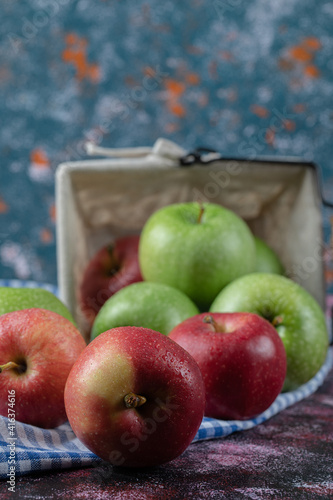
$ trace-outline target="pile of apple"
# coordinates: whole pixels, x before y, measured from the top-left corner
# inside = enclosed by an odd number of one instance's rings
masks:
[[[158,465],[178,457],[192,441],[204,416],[225,419],[246,419],[254,417],[268,408],[280,392],[295,389],[310,379],[323,364],[329,346],[324,313],[310,294],[297,284],[282,275],[283,268],[277,256],[264,242],[254,237],[245,222],[234,213],[216,204],[182,203],[167,206],[157,211],[148,219],[140,235],[121,238],[112,245],[102,248],[88,264],[80,288],[80,305],[91,327],[91,341],[87,346],[69,314],[59,309],[59,304],[40,300],[22,302],[20,307],[1,306],[3,292],[0,288],[0,414],[7,416],[8,391],[16,389],[17,419],[41,427],[56,426],[68,419],[77,437],[93,452],[114,465],[137,467]]]

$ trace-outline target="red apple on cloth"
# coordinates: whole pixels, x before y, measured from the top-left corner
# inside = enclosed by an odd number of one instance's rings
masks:
[[[128,285],[142,280],[138,259],[138,249],[140,236],[134,235],[118,238],[113,244],[107,245],[98,251],[90,261],[85,269],[79,292],[79,297],[81,308],[90,325],[91,326],[98,312],[107,299],[119,290]]]
[[[16,420],[44,428],[53,428],[62,424],[67,420],[64,403],[64,388],[69,373],[75,361],[86,345],[85,341],[72,322],[56,313],[41,308],[31,308],[7,313],[0,316],[0,414],[7,417],[14,416]]]
[[[224,419],[250,419],[266,410],[273,402],[282,389],[286,373],[286,353],[282,342],[274,327],[266,320],[255,314],[245,313],[202,313],[186,320],[174,328],[170,333],[169,338],[173,339],[189,352],[199,365],[205,383],[206,395],[206,403],[205,416]]]
[[[205,402],[204,385],[199,367],[190,355],[175,342],[162,334],[150,329],[138,327],[118,327],[102,333],[91,342],[80,356],[74,365],[67,380],[65,391],[65,404],[69,421],[76,436],[95,454],[115,465],[130,467],[155,466],[169,461],[180,455],[188,446],[194,438],[203,418]]]

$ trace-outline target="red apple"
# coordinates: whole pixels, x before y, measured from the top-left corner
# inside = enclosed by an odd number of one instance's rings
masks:
[[[122,288],[128,285],[142,280],[138,259],[138,248],[140,236],[132,235],[117,239],[114,243],[103,247],[99,250],[89,262],[84,272],[83,278],[80,286],[79,297],[81,308],[90,325],[91,326],[98,312],[107,299]]]
[[[206,401],[205,416],[224,419],[250,419],[266,410],[273,402],[282,389],[286,373],[286,353],[282,342],[275,328],[266,320],[256,314],[246,313],[202,313],[186,320],[177,326],[170,332],[169,337],[178,343],[189,352],[198,363],[204,379],[206,392]]]
[[[40,308],[33,308],[6,313],[0,317],[0,414],[17,420],[26,423],[45,428],[52,428],[60,425],[67,420],[64,403],[64,388],[69,373],[75,361],[86,345],[85,341],[73,323],[56,313]]]
[[[89,344],[73,366],[67,381],[65,391],[65,405],[69,421],[76,436],[95,454],[114,465],[129,467],[155,466],[172,460],[182,453],[192,441],[202,421],[205,403],[204,385],[199,368],[191,356],[175,342],[160,333],[150,329],[138,327],[120,327],[108,330],[97,337]]]

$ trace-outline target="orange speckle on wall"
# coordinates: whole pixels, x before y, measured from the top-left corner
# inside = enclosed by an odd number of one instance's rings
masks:
[[[286,130],[291,132],[295,130],[296,126],[295,122],[292,120],[283,120],[283,125]]]
[[[89,64],[86,53],[87,49],[87,40],[83,38],[80,38],[77,34],[73,33],[68,33],[65,37],[66,48],[63,50],[62,57],[63,61],[74,66],[76,70],[76,77],[80,82],[84,79],[89,79],[96,83],[100,80],[100,70],[99,66],[95,63]]]
[[[274,129],[270,128],[268,128],[265,135],[265,139],[267,144],[273,147],[274,145],[275,137],[275,133]]]
[[[8,206],[2,198],[0,198],[0,214],[2,213],[6,213],[8,210]]]
[[[67,33],[65,37],[65,41],[67,45],[74,45],[80,41],[79,37],[74,33]]]
[[[298,76],[293,78],[292,78],[289,85],[292,90],[293,88],[293,91],[297,91],[301,89],[303,85],[303,80]]]
[[[90,70],[89,75],[92,82],[98,83],[100,80],[100,69],[98,65],[99,64],[91,64],[90,66]]]
[[[305,47],[302,44],[291,47],[289,50],[289,54],[291,58],[299,62],[306,63],[310,62],[313,58],[313,54]]]
[[[280,59],[279,57],[278,63],[280,70],[285,71],[289,71],[293,69],[294,67],[294,63],[291,59],[283,57],[281,57]]]
[[[220,51],[219,54],[222,59],[222,60],[229,61],[233,61],[234,59],[234,58],[233,54],[229,51]]]
[[[157,73],[156,72],[154,68],[148,66],[144,68],[143,67],[143,71],[144,75],[152,77],[153,76]]]
[[[56,207],[53,203],[53,206],[52,204],[49,210],[49,215],[53,223],[54,222],[56,221]]]
[[[181,96],[185,91],[185,84],[181,82],[171,79],[166,79],[165,81],[165,85],[169,93],[171,94],[172,98],[177,98]]]
[[[325,281],[328,283],[332,283],[333,281],[333,270],[327,269],[325,269]]]
[[[138,83],[132,75],[126,75],[124,79],[126,86],[130,87],[134,87],[134,86],[138,85]]]
[[[173,133],[179,130],[179,128],[180,128],[178,123],[166,123],[164,128],[166,133]]]
[[[50,167],[50,162],[46,154],[43,149],[39,148],[35,148],[30,154],[30,160],[31,164],[33,164],[35,168],[42,169],[49,169]]]
[[[233,31],[228,33],[226,39],[229,41],[233,41],[237,39],[239,35],[239,33],[237,31]]]
[[[177,102],[170,102],[168,105],[169,110],[175,115],[179,117],[182,117],[186,115],[185,109],[183,105]]]
[[[314,37],[308,37],[303,40],[302,44],[309,49],[313,51],[317,51],[317,50],[321,49],[322,45],[319,39],[318,38],[313,36]]]
[[[237,90],[233,89],[234,88],[229,88],[227,94],[227,98],[228,102],[233,102],[237,101],[238,97],[238,93]]]
[[[305,112],[307,107],[306,104],[302,103],[298,103],[293,106],[293,111],[296,113],[303,113]]]
[[[200,94],[197,101],[199,106],[202,107],[202,108],[207,106],[209,101],[209,94],[205,92],[204,92]]]
[[[212,79],[217,79],[218,77],[218,68],[217,61],[215,60],[211,60],[208,67],[209,74]]]
[[[198,85],[200,82],[200,78],[198,74],[194,73],[190,73],[186,75],[186,81],[191,85]]]
[[[9,68],[5,66],[0,66],[0,81],[4,83],[10,81],[13,77],[13,75]]]
[[[307,77],[312,78],[318,78],[320,75],[320,73],[318,69],[315,65],[307,65],[304,69],[304,73]]]
[[[200,55],[203,54],[204,50],[200,47],[192,45],[188,45],[186,48],[186,51],[190,54],[196,55]]]
[[[166,79],[165,84],[168,94],[167,102],[167,106],[170,112],[178,117],[183,117],[186,113],[184,106],[179,102],[180,97],[182,96],[186,89],[185,83],[172,79]]]
[[[309,36],[302,39],[299,44],[289,48],[288,54],[288,58],[284,60],[285,64],[279,67],[282,69],[301,68],[302,74],[309,78],[317,78],[321,75],[318,69],[312,61],[313,61],[315,54],[322,46],[322,45],[319,39],[313,36]]]
[[[52,232],[48,229],[47,228],[43,228],[40,233],[40,238],[41,242],[47,244],[52,242],[53,240],[53,236]]]
[[[253,113],[260,118],[267,118],[269,115],[269,110],[263,106],[254,104],[250,108],[251,112]]]

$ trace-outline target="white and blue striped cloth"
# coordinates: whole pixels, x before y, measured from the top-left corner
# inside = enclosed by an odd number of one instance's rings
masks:
[[[77,439],[68,422],[55,429],[47,430],[18,422],[15,423],[14,436],[9,430],[11,425],[7,417],[0,416],[0,478],[9,480],[12,474],[16,477],[26,474],[39,471],[62,469],[96,465],[102,460],[92,453]],[[204,440],[224,437],[236,431],[241,431],[249,429],[267,420],[281,411],[314,393],[323,382],[333,365],[333,352],[331,347],[325,362],[321,369],[309,382],[292,392],[280,394],[272,405],[264,412],[255,418],[244,421],[224,421],[206,417],[203,420],[193,442]],[[56,288],[52,285],[45,285],[32,282],[21,282],[17,280],[0,280],[0,286],[38,286],[46,288],[56,294]]]

